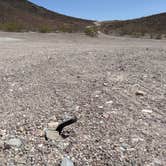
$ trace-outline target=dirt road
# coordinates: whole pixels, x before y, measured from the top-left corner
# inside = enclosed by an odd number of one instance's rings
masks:
[[[166,40],[156,40],[138,39],[115,37],[101,35],[99,38],[90,38],[80,34],[49,34],[27,33],[7,33],[1,32],[0,35],[0,166],[12,165],[38,165],[49,166],[58,165],[66,154],[73,161],[76,166],[120,166],[125,165],[130,166],[162,166],[166,165]],[[64,132],[68,137],[60,142],[45,139],[43,132],[48,126],[49,122],[60,122],[65,116],[77,115],[78,121],[65,129]],[[59,146],[64,140],[66,144]]]

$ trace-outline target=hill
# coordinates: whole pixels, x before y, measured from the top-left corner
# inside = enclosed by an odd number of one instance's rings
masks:
[[[57,13],[48,10],[42,7],[40,7],[26,0],[0,0],[0,28],[1,30],[14,31],[23,31],[21,30],[28,31],[30,30],[35,31],[39,31],[43,32],[52,31],[58,31],[56,30],[63,31],[71,32],[82,31],[85,27],[86,26],[91,25],[94,23],[90,20],[86,20],[67,16]]]
[[[146,35],[150,35],[152,37],[160,38],[162,34],[166,35],[166,13],[162,13],[160,14],[154,15],[137,19],[122,21],[110,21],[102,22],[101,25],[101,31],[107,34],[124,35],[132,35],[137,37]]]

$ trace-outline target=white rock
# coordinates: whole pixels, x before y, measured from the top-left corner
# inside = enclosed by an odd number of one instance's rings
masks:
[[[64,157],[62,161],[61,166],[74,166],[73,162],[69,159],[66,157]]]
[[[113,104],[113,101],[112,100],[108,101],[105,103],[109,105]]]
[[[20,139],[16,138],[11,138],[13,139],[9,139],[6,143],[7,145],[19,148],[20,146],[21,148],[22,142]]]
[[[54,140],[60,140],[61,138],[58,132],[56,131],[51,130],[47,129],[45,129],[45,134],[47,139]]]
[[[57,122],[49,122],[48,125],[49,128],[56,129],[58,127],[59,123]]]
[[[103,109],[103,106],[98,106],[98,108]]]
[[[141,111],[144,113],[152,113],[153,111],[152,110],[144,109]]]

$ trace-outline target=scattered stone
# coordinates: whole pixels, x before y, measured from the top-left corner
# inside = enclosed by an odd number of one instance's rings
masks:
[[[51,140],[54,145],[58,148],[62,150],[66,149],[69,145],[69,142],[68,142],[64,139],[59,134],[57,131],[49,129],[45,129],[45,136],[46,140]]]
[[[10,146],[13,147],[20,148],[22,145],[22,141],[20,139],[16,138],[13,138],[9,139],[9,140],[5,142],[5,144]]]
[[[76,106],[75,109],[75,111],[79,111],[80,107],[81,106]]]
[[[61,166],[74,166],[73,162],[69,159],[66,157],[64,157],[62,161]]]
[[[1,130],[0,128],[0,137],[4,137],[6,134],[6,130]]]
[[[144,96],[145,94],[145,92],[139,90],[135,92],[135,95],[138,96]]]
[[[106,104],[108,105],[112,105],[113,103],[113,101],[111,100],[109,101],[107,101]]]
[[[37,132],[37,136],[42,137],[46,136],[45,135],[45,131],[41,130],[38,130]]]
[[[109,84],[104,82],[103,85],[105,86],[109,86],[107,85]]]
[[[99,109],[103,109],[105,107],[101,106],[98,106]]]
[[[157,166],[162,166],[163,165],[162,161],[156,158],[155,158],[153,162],[154,165]]]
[[[104,112],[103,115],[104,118],[108,119],[110,117],[110,113],[108,112]]]
[[[50,139],[51,140],[59,140],[61,137],[57,131],[53,130],[47,128],[46,130],[45,128],[45,136],[46,140]]]
[[[152,113],[153,111],[152,110],[144,109],[141,111],[144,113]]]
[[[48,125],[48,127],[52,129],[56,129],[58,127],[59,123],[57,122],[49,122]]]
[[[138,137],[135,137],[131,139],[131,141],[133,144],[144,141],[142,138]]]
[[[0,149],[3,149],[4,147],[4,142],[0,140]]]
[[[125,141],[123,138],[119,138],[119,142],[122,143]]]

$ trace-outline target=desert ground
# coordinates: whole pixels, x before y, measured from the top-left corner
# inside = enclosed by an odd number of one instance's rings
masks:
[[[71,160],[75,166],[162,166],[166,165],[166,40],[157,40],[107,36],[102,34],[97,38],[91,38],[82,34],[71,34],[51,33],[47,34],[33,33],[14,33],[0,32],[0,166],[32,166],[58,166],[65,156]],[[53,128],[59,123],[73,116],[77,116],[77,122],[64,128],[63,133],[66,137],[66,139],[56,134]],[[46,139],[46,132],[50,129],[51,136]]]

